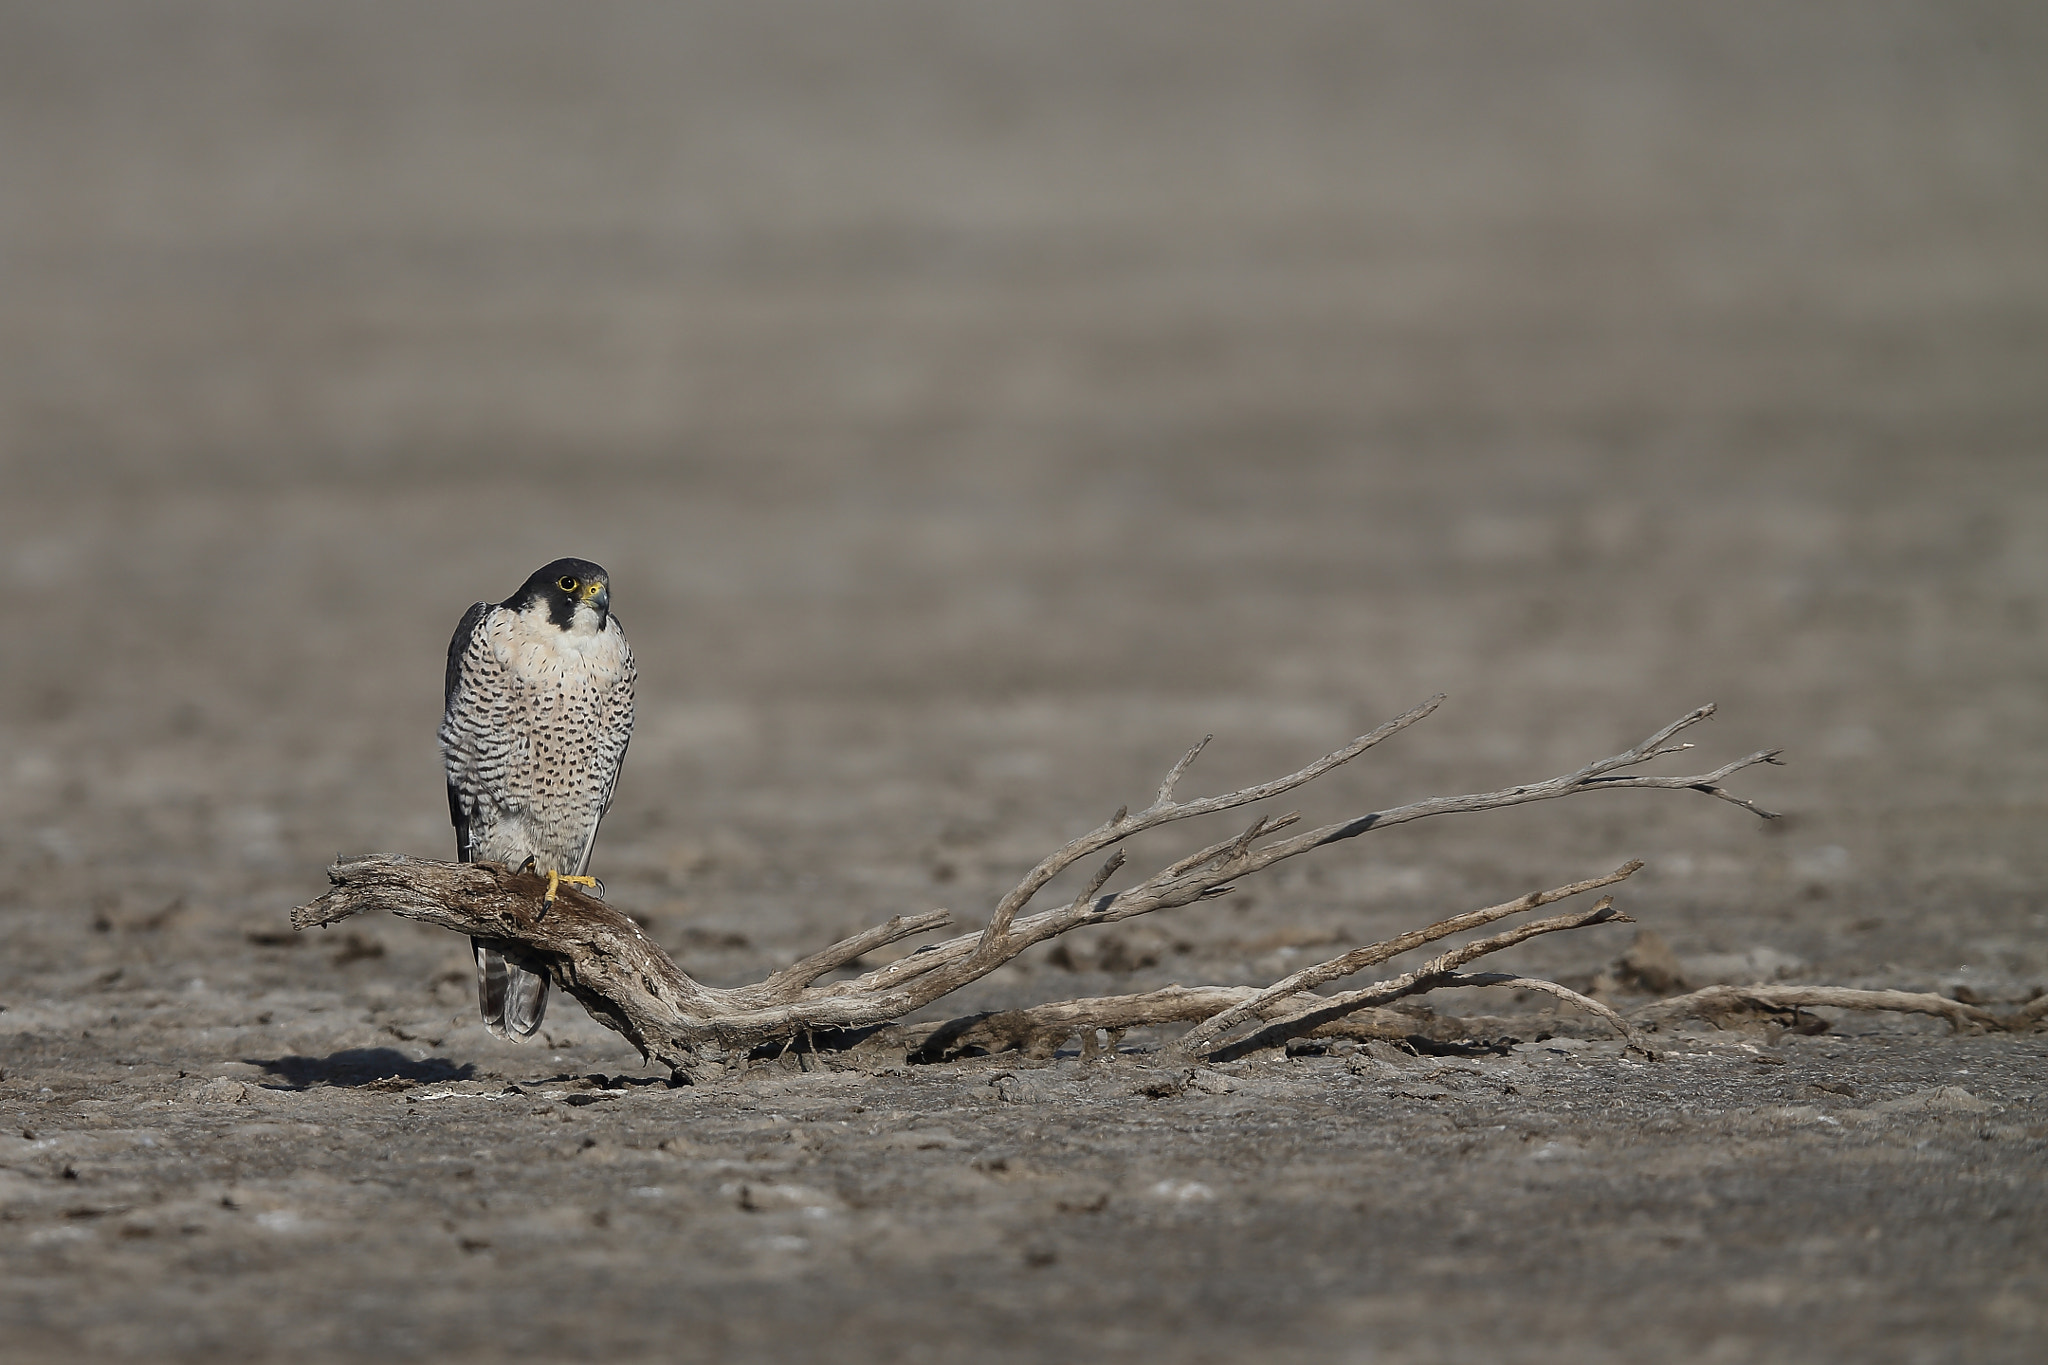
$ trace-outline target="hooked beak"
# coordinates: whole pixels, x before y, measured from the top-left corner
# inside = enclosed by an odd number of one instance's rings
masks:
[[[586,584],[582,591],[582,598],[602,617],[608,615],[609,601],[609,590],[608,583],[600,581]]]

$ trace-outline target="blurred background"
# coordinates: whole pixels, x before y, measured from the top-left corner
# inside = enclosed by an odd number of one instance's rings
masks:
[[[1074,967],[1110,979],[1243,977],[1275,946],[1380,929],[1648,856],[1627,907],[1691,955],[1773,949],[1818,979],[2023,991],[2048,973],[2043,844],[2048,472],[2048,11],[2035,4],[1034,4],[0,4],[0,869],[12,989],[55,990],[126,963],[159,980],[194,972],[242,1002],[290,985],[416,1009],[430,983],[461,1014],[465,945],[389,921],[318,959],[278,930],[337,850],[450,855],[435,733],[446,635],[462,611],[565,553],[606,563],[641,667],[641,723],[594,867],[694,972],[729,980],[875,916],[946,903],[970,921],[1045,848],[1138,798],[1193,738],[1219,736],[1188,789],[1212,791],[1286,770],[1439,690],[1443,712],[1305,799],[1316,818],[1562,772],[1712,700],[1700,767],[1772,744],[1792,759],[1741,786],[1792,817],[1768,836],[1736,809],[1681,795],[1608,796],[1389,833]],[[1593,965],[1627,942],[1613,938],[1529,950],[1543,966]]]

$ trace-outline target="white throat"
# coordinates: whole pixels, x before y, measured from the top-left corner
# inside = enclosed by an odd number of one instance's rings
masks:
[[[622,632],[612,618],[602,617],[586,604],[580,604],[567,628],[556,626],[544,605],[496,612],[486,628],[494,654],[513,675],[531,682],[554,686],[571,677],[592,685],[607,686],[623,674],[628,654]]]
[[[602,633],[608,623],[608,617],[603,617],[585,600],[576,604],[567,627],[556,626],[546,602],[535,602],[517,610],[515,614],[526,628],[535,632],[548,631],[585,639]]]

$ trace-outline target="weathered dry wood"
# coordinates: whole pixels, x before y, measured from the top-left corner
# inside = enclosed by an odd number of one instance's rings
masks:
[[[1363,1007],[1387,1005],[1398,999],[1457,984],[1490,984],[1481,980],[1461,977],[1456,969],[1483,956],[1511,947],[1538,935],[1612,922],[1629,922],[1628,917],[1612,909],[1612,897],[1604,897],[1588,910],[1535,921],[1463,945],[1437,956],[1416,969],[1359,989],[1334,995],[1313,997],[1315,1003],[1267,1022],[1238,1038],[1189,1050],[1184,1044],[1169,1050],[1177,1060],[1184,1057],[1223,1060],[1274,1047]],[[1623,1035],[1635,1042],[1635,1031],[1622,1023]]]
[[[1327,998],[1308,993],[1275,997],[1266,989],[1247,986],[1169,987],[1150,992],[1062,1001],[1024,1009],[978,1014],[906,1031],[904,1040],[917,1060],[942,1061],[974,1051],[993,1053],[1016,1050],[1029,1057],[1048,1058],[1069,1040],[1101,1031],[1117,1036],[1131,1029],[1208,1020],[1226,1010],[1249,1010],[1244,1018],[1270,1021],[1318,1014],[1312,1026],[1261,1036],[1254,1047],[1233,1050],[1237,1055],[1300,1038],[1330,1039],[1351,1038],[1399,1039],[1415,1034],[1421,1021],[1374,1005],[1359,1005],[1332,1016],[1322,1017]],[[1609,1006],[1550,981],[1501,973],[1452,973],[1431,982],[1429,989],[1457,987],[1507,987],[1551,994],[1608,1023],[1619,1036],[1641,1046],[1639,1034]],[[1189,1049],[1184,1042],[1162,1049],[1162,1060],[1178,1062],[1193,1055],[1207,1056],[1214,1048]]]
[[[1098,898],[1099,884],[1066,906],[1017,921],[1006,936],[1008,952],[955,968],[955,964],[980,953],[989,939],[988,929],[934,945],[919,954],[831,988],[850,995],[899,986],[913,977],[941,971],[947,994],[1031,946],[1083,924],[1106,924],[1220,894],[1230,882],[1285,860],[1369,831],[1435,815],[1489,810],[1618,786],[1700,791],[1739,803],[1770,820],[1777,815],[1728,795],[1717,782],[1744,767],[1779,762],[1779,750],[1760,751],[1706,774],[1686,778],[1614,777],[1611,772],[1693,747],[1664,744],[1673,734],[1714,714],[1711,704],[1691,712],[1634,747],[1559,778],[1498,791],[1422,801],[1327,825],[1287,840],[1252,849],[1251,842],[1297,822],[1294,813],[1259,821],[1242,834],[1184,857],[1134,888]],[[1171,821],[1228,809],[1293,789],[1429,714],[1441,699],[1433,699],[1281,781],[1185,805],[1170,803],[1171,788],[1203,746],[1196,745],[1160,787],[1166,802],[1133,816],[1123,812],[1044,859],[1004,900],[1010,916],[1058,871],[1136,833]]]
[[[1317,1009],[1329,999],[1308,994],[1271,998],[1271,989],[1246,986],[1170,987],[1144,993],[1063,1001],[1025,1009],[978,1014],[904,1030],[901,1041],[917,1060],[940,1061],[975,1052],[1019,1051],[1027,1057],[1047,1058],[1075,1037],[1102,1030],[1116,1036],[1130,1029],[1204,1021],[1226,1010],[1253,1009],[1262,1021]],[[1641,1031],[1693,1018],[1723,1024],[1735,1017],[1786,1016],[1801,1008],[1820,1006],[1860,1011],[1917,1012],[1943,1017],[1958,1029],[2027,1031],[2048,1017],[2048,995],[2003,1016],[1928,994],[1815,986],[1718,986],[1646,1005],[1624,1016],[1606,1004],[1546,979],[1496,973],[1450,973],[1431,982],[1429,988],[1500,987],[1549,994],[1603,1021],[1644,1055],[1655,1056]],[[1298,1038],[1403,1040],[1425,1029],[1431,1042],[1497,1042],[1504,1030],[1549,1029],[1540,1017],[1467,1019],[1434,1014],[1422,1019],[1374,1005],[1317,1022],[1313,1028],[1263,1035],[1232,1048],[1211,1051],[1204,1060],[1227,1060]]]
[[[1437,984],[1439,988],[1463,986],[1511,988],[1549,994],[1607,1022],[1635,1048],[1650,1057],[1655,1055],[1643,1042],[1640,1034],[1629,1021],[1604,1003],[1546,979],[1498,973],[1474,973],[1470,974],[1452,974]]]
[[[1358,949],[1291,974],[1243,1002],[1219,1011],[1180,1039],[1177,1047],[1192,1056],[1256,1015],[1268,1017],[1263,1007],[1270,1001],[1302,993],[1386,961],[1403,952],[1572,896],[1620,882],[1645,866],[1640,860],[1633,860],[1605,876],[1546,891],[1532,892],[1512,901],[1459,915],[1379,943]]]
[[[885,923],[862,931],[774,973],[759,985],[728,993],[729,998],[742,998],[760,1005],[772,1005],[796,999],[803,990],[824,975],[847,965],[874,949],[952,923],[949,911],[940,910],[913,916],[895,916]]]
[[[1049,881],[1074,863],[1148,829],[1171,822],[1238,808],[1291,791],[1347,762],[1432,713],[1445,698],[1440,694],[1286,777],[1216,797],[1181,803],[1172,798],[1178,782],[1209,742],[1208,737],[1190,749],[1164,777],[1152,805],[1132,816],[1122,808],[1100,827],[1068,843],[1039,862],[997,905],[968,959],[970,968],[1014,956],[1001,951],[1016,915]],[[1153,880],[1171,880],[1233,845],[1220,845],[1172,865]],[[1112,866],[1069,909],[1087,914],[1093,894],[1116,868]],[[1255,833],[1267,827],[1263,820],[1252,827]]]
[[[451,863],[398,856],[373,855],[338,861],[329,871],[330,892],[291,913],[295,929],[327,925],[373,908],[481,938],[523,967],[544,974],[574,997],[598,1020],[623,1035],[645,1056],[667,1062],[676,1019],[716,1007],[713,992],[688,977],[631,919],[571,885],[558,888],[553,905],[542,915],[547,878],[485,863]]]
[[[1128,1030],[1202,1021],[1219,1009],[1242,1003],[1261,991],[1253,986],[1170,986],[1154,991],[1127,995],[1067,1000],[1023,1009],[980,1013],[937,1023],[905,1027],[899,1040],[913,1060],[936,1062],[978,1052],[991,1054],[1017,1050],[1028,1058],[1047,1059],[1077,1035],[1085,1041],[1096,1031],[1119,1037]],[[1425,1019],[1378,1007],[1366,1007],[1324,1022],[1296,1036],[1304,1038],[1400,1040],[1441,1024],[1437,1015]],[[1275,1001],[1265,1007],[1275,1014],[1305,1006],[1318,997],[1308,996]],[[1461,1028],[1465,1021],[1450,1020]]]
[[[1815,1007],[1831,1007],[1851,1010],[1921,1013],[1943,1018],[1957,1031],[1974,1030],[2000,1031],[2032,1025],[2023,1012],[2008,1021],[1985,1010],[1933,994],[1888,990],[1870,990],[1818,985],[1760,985],[1717,985],[1643,1006],[1630,1012],[1628,1019],[1637,1025],[1653,1027],[1682,1018],[1712,1019],[1745,1012],[1794,1010]]]
[[[1259,993],[1257,986],[1171,986],[1153,991],[1128,995],[1067,1000],[1024,1009],[976,1014],[910,1031],[907,1040],[920,1060],[942,1060],[974,1050],[993,1053],[1019,1049],[1029,1056],[1048,1057],[1076,1034],[1103,1030],[1118,1031],[1205,1019],[1217,1011],[1240,1003]]]
[[[945,911],[892,919],[800,960],[752,986],[719,991],[691,980],[627,918],[572,887],[561,890],[551,912],[541,913],[542,879],[501,867],[376,856],[336,862],[327,896],[292,913],[297,927],[331,923],[364,910],[381,909],[484,939],[571,993],[596,1017],[683,1079],[715,1074],[726,1056],[822,1033],[847,1038],[903,1018],[999,968],[1032,946],[1079,927],[1116,922],[1225,893],[1236,879],[1362,833],[1434,815],[1495,809],[1613,787],[1696,790],[1772,818],[1771,813],[1719,786],[1730,773],[1779,758],[1769,749],[1692,777],[1662,778],[1621,771],[1691,747],[1666,741],[1714,713],[1711,705],[1692,712],[1629,749],[1559,777],[1496,791],[1430,799],[1367,814],[1280,840],[1271,837],[1299,820],[1294,813],[1256,818],[1243,832],[1183,856],[1126,890],[1104,893],[1124,859],[1116,850],[1073,900],[1055,909],[1024,915],[1032,899],[1059,873],[1148,829],[1281,796],[1340,766],[1435,711],[1438,696],[1281,779],[1215,796],[1180,802],[1174,791],[1208,741],[1193,747],[1168,771],[1150,806],[1134,814],[1125,809],[1041,859],[996,905],[986,925],[845,981],[816,983],[876,948],[951,922]],[[1632,863],[1606,876],[1522,897],[1346,953],[1263,989],[1202,987],[1136,997],[1116,1009],[1070,1001],[1075,1026],[1112,1028],[1197,1019],[1180,1050],[1190,1056],[1265,1046],[1330,1027],[1348,1015],[1449,984],[1517,984],[1548,991],[1629,1027],[1610,1011],[1552,983],[1459,975],[1458,967],[1533,936],[1620,918],[1605,899],[1589,911],[1529,923],[1443,953],[1419,970],[1345,994],[1315,995],[1313,989],[1429,942],[1618,881],[1641,865]],[[1037,1035],[1060,1025],[1057,1005],[1048,1014],[999,1026],[977,1021],[991,1037],[1005,1028]],[[1225,1043],[1224,1034],[1248,1024],[1251,1034]]]
[[[2007,1026],[2015,1030],[2034,1026],[2048,1019],[2048,994],[2044,994],[2026,1003],[2007,1017]]]

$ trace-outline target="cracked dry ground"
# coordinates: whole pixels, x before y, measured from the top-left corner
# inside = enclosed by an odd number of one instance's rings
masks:
[[[1663,1060],[1644,1064],[1609,1043],[1557,1038],[1478,1058],[1416,1057],[1384,1044],[1179,1074],[1150,1069],[1145,1058],[811,1072],[772,1067],[699,1091],[574,1069],[514,1083],[378,1048],[214,1067],[214,1079],[178,1078],[143,1059],[190,1013],[173,997],[134,1001],[124,1022],[81,1007],[66,1022],[99,1024],[8,1084],[8,1121],[43,1125],[0,1137],[9,1357],[235,1359],[268,1342],[313,1359],[467,1359],[512,1330],[511,1358],[842,1359],[1137,1359],[1328,1358],[1334,1344],[1395,1358],[1564,1358],[1641,1359],[1679,1341],[1687,1358],[2021,1359],[2040,1310],[2048,1111],[2042,1038],[1667,1035]],[[1503,1311],[1527,1341],[1500,1340]]]

